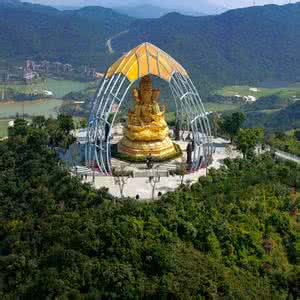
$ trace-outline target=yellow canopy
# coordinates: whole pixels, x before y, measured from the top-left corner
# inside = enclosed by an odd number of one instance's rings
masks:
[[[177,62],[171,57],[163,51],[157,47],[149,43],[143,43],[130,51],[122,57],[109,68],[106,75],[110,78],[115,74],[121,73],[128,78],[129,81],[135,81],[142,77],[150,74],[158,77],[169,82],[174,72],[180,73],[184,76],[188,76],[186,70]]]

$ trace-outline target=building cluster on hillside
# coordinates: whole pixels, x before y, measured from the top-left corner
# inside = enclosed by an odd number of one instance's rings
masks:
[[[254,102],[258,99],[257,98],[251,95],[246,96],[242,96],[238,94],[234,95],[234,97],[241,99],[246,102]]]
[[[24,81],[28,83],[32,82],[33,80],[46,78],[49,77],[54,77],[71,79],[86,80],[91,81],[95,80],[99,78],[99,73],[96,72],[96,69],[85,65],[81,66],[74,66],[68,63],[63,63],[58,61],[52,62],[46,60],[40,61],[26,60],[22,66],[16,66],[0,70],[0,82],[6,83],[4,82]]]
[[[25,64],[24,71],[24,80],[33,79],[37,76],[47,76],[51,75],[56,76],[60,76],[76,74],[80,74],[83,79],[91,80],[95,80],[97,76],[96,69],[89,67],[85,65],[76,67],[68,63],[64,64],[64,63],[58,61],[54,62],[50,62],[46,60],[40,62],[36,62],[31,60],[27,60]]]

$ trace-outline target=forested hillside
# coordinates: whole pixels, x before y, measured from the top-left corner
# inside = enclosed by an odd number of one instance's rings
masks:
[[[137,202],[130,199],[114,199],[104,190],[95,190],[89,185],[80,183],[79,179],[70,176],[62,164],[55,156],[54,147],[58,145],[67,145],[72,122],[68,117],[60,115],[58,120],[35,118],[31,126],[22,120],[17,120],[14,128],[9,130],[9,140],[0,142],[0,237],[1,299],[205,299],[288,299],[296,299],[299,294],[297,256],[299,245],[295,215],[298,206],[294,188],[299,187],[300,173],[299,166],[277,162],[267,155],[249,160],[226,161],[226,166],[218,171],[212,170],[206,178],[200,178],[198,183],[191,187],[187,186],[164,196],[159,201],[152,203]]]
[[[194,79],[203,93],[216,85],[250,83],[273,80],[294,82],[300,79],[300,3],[281,6],[272,5],[233,10],[220,15],[197,17],[184,16],[177,13],[168,14],[158,19],[138,20],[120,14],[111,10],[98,7],[89,7],[78,10],[60,12],[55,9],[44,6],[27,4],[11,5],[0,5],[0,37],[1,41],[0,58],[13,59],[24,58],[59,60],[80,64],[90,64],[103,71],[107,66],[126,51],[140,43],[147,41],[154,43],[178,59],[192,74]],[[116,53],[112,55],[107,51],[105,43],[108,38],[129,28],[129,32],[113,40],[112,44]]]
[[[270,131],[285,131],[293,129],[300,127],[300,101],[298,100],[287,106],[277,110],[276,109],[269,111],[268,110],[248,111],[247,114],[246,126],[253,127],[260,127],[265,128]],[[254,108],[260,107],[260,103],[258,106],[254,104]],[[247,105],[245,109],[250,109]]]
[[[0,58],[14,60],[32,59],[68,62],[79,65],[88,64],[95,66],[102,70],[104,65],[111,62],[118,57],[108,56],[106,52],[106,40],[111,36],[127,28],[132,20],[132,18],[119,14],[109,9],[98,7],[88,7],[73,11],[64,11],[62,12],[51,7],[24,3],[16,5],[6,5],[0,3],[0,38],[1,42],[0,53]]]

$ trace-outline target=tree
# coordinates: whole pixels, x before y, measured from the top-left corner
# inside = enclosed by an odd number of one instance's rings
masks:
[[[40,129],[45,127],[46,125],[46,120],[44,116],[36,116],[32,118],[32,123],[31,123],[33,127],[37,128],[41,128]]]
[[[154,171],[153,175],[150,175],[149,177],[149,181],[148,181],[150,184],[152,188],[152,200],[154,200],[155,196],[155,192],[157,184],[160,182],[160,177],[158,168]]]
[[[86,120],[85,118],[81,120],[80,123],[80,127],[83,128],[87,128],[87,118]]]
[[[57,120],[55,119],[50,118],[46,120],[46,129],[49,135],[49,144],[53,147],[60,147],[66,150],[71,145],[76,141],[76,138],[71,134],[71,130],[75,129],[74,128],[74,123],[72,117],[67,115],[61,114],[59,114]]]
[[[10,137],[17,136],[22,136],[22,137],[26,136],[29,130],[28,123],[25,119],[19,118],[18,118],[14,121],[14,125],[11,127],[9,127],[8,132]]]
[[[221,127],[225,133],[229,135],[231,143],[233,142],[233,140],[237,135],[241,127],[245,120],[245,116],[244,113],[239,112],[235,112],[228,116],[225,116],[222,122],[221,123]]]
[[[237,144],[238,148],[242,153],[244,158],[250,158],[254,156],[254,153],[256,145],[263,140],[264,132],[262,129],[258,128],[247,128],[245,129],[240,129],[237,139]]]
[[[74,128],[74,123],[72,117],[73,116],[63,114],[59,114],[57,118],[58,122],[58,125],[61,130],[66,134],[70,134],[71,130],[75,129]]]
[[[296,141],[300,141],[300,130],[295,130],[294,135],[294,137],[298,140]]]
[[[124,189],[130,178],[131,174],[125,170],[125,166],[123,165],[117,170],[113,170],[113,172],[114,180],[115,184],[119,186],[120,194],[121,198],[124,198]]]
[[[187,168],[187,164],[183,162],[181,162],[176,171],[176,175],[180,176],[181,180],[181,182],[180,186],[183,186],[184,182],[184,179],[185,177],[188,173]]]
[[[210,120],[212,128],[213,135],[217,137],[219,133],[221,124],[220,115],[219,113],[213,112],[210,116]]]

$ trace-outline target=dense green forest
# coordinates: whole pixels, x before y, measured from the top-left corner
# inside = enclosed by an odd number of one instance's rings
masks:
[[[260,127],[265,128],[270,131],[285,131],[300,128],[300,101],[294,101],[289,105],[282,107],[280,110],[279,107],[283,103],[269,103],[267,110],[256,110],[260,106],[264,106],[268,105],[268,100],[266,103],[258,102],[258,104],[250,105],[245,106],[246,113],[247,117],[246,121],[245,126],[250,127]],[[278,105],[277,109],[273,108]],[[254,108],[254,110],[251,109]]]
[[[66,168],[56,157],[55,150],[57,146],[67,148],[72,141],[70,134],[73,124],[69,116],[59,115],[58,120],[36,117],[30,126],[26,121],[17,120],[14,128],[10,128],[8,140],[0,142],[0,253],[1,281],[0,298],[6,299],[222,299],[296,299],[299,294],[299,236],[297,232],[299,225],[296,220],[299,196],[300,176],[299,166],[288,163],[275,162],[269,154],[245,160],[227,160],[224,167],[218,171],[212,170],[192,186],[183,186],[176,191],[165,195],[158,202],[148,203],[140,202],[130,199],[113,199],[106,190],[96,190],[87,184],[82,184],[78,178],[70,176]]]
[[[300,157],[300,130],[295,130],[288,134],[282,133],[283,132],[278,132],[275,134],[271,134],[268,138],[268,144],[275,148],[295,155],[299,157]]]
[[[299,53],[300,43],[300,3],[281,6],[271,5],[229,11],[220,15],[195,17],[181,15],[177,13],[171,13],[157,19],[138,20],[101,7],[89,7],[71,11],[59,11],[53,8],[45,6],[20,3],[16,5],[0,5],[0,38],[2,42],[0,50],[0,59],[13,60],[32,58],[37,60],[46,59],[94,66],[102,71],[122,54],[138,44],[147,41],[152,42],[166,51],[185,66],[191,74],[202,94],[206,94],[216,86],[227,84],[234,84],[253,83],[261,81],[282,81],[295,82],[300,80],[300,57]],[[106,39],[128,29],[129,32],[113,40],[114,54],[109,54],[106,45]]]
[[[0,58],[10,61],[19,61],[27,59],[58,61],[80,65],[87,64],[98,67],[102,71],[111,63],[118,58],[114,55],[108,56],[106,52],[106,40],[111,36],[127,28],[133,19],[115,12],[110,9],[99,7],[88,7],[73,11],[60,11],[51,7],[26,3],[20,3],[16,5],[0,4],[0,38],[1,42],[0,53]]]

